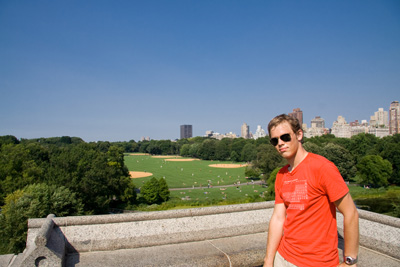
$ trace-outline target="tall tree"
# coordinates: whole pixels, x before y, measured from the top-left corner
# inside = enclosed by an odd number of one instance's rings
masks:
[[[159,192],[159,184],[158,180],[154,177],[153,177],[143,185],[140,190],[140,193],[146,202],[146,203],[151,205],[152,204],[160,203],[161,202],[161,198]]]
[[[160,198],[162,202],[168,201],[169,197],[170,197],[170,193],[169,188],[165,179],[164,178],[160,178],[158,181],[158,189]]]
[[[199,157],[204,160],[213,160],[215,159],[216,145],[216,140],[214,139],[207,139],[200,145],[199,152]]]
[[[241,154],[241,160],[246,162],[250,162],[255,159],[256,159],[257,155],[256,147],[254,144],[248,143],[243,148]]]
[[[334,163],[339,170],[344,179],[348,181],[348,180],[353,179],[355,175],[357,170],[355,166],[355,160],[353,155],[346,149],[339,145],[333,143],[329,143],[327,144],[326,144],[321,152],[321,155],[325,157]]]
[[[254,166],[260,169],[261,169],[264,174],[264,177],[269,177],[270,173],[276,168],[279,167],[283,167],[286,163],[286,162],[283,157],[281,157],[274,147],[272,145],[268,144],[261,144],[257,149],[257,156],[256,160],[253,161]]]
[[[231,150],[232,139],[228,138],[224,138],[216,143],[215,159],[218,160],[227,160],[230,158]]]
[[[0,253],[15,253],[22,252],[25,246],[27,230],[27,222],[28,218],[43,218],[50,214],[54,214],[57,216],[79,215],[83,214],[83,205],[75,193],[62,186],[49,185],[45,184],[32,184],[22,190],[18,190],[6,197],[6,202],[2,209],[0,217]]]
[[[359,179],[361,184],[369,185],[373,187],[379,187],[388,185],[388,179],[392,172],[392,165],[388,160],[384,160],[381,156],[373,155],[368,155],[363,157],[357,165]]]

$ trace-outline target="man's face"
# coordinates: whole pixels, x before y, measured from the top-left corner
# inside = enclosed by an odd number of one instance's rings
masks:
[[[296,154],[302,137],[301,131],[296,135],[293,131],[289,123],[288,122],[284,122],[271,129],[271,133],[270,135],[271,139],[276,138],[277,138],[278,142],[276,146],[275,147],[280,154],[281,155],[286,159],[289,160],[295,157]],[[280,137],[284,135],[289,133],[291,141],[283,141]],[[284,136],[283,139],[285,139]]]

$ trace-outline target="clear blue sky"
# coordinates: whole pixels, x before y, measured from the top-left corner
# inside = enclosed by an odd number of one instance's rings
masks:
[[[157,140],[179,138],[180,124],[192,124],[195,136],[201,136],[208,130],[224,133],[232,131],[240,135],[240,127],[245,121],[254,133],[258,124],[265,129],[270,119],[279,114],[292,112],[293,108],[302,108],[307,126],[316,115],[324,118],[328,128],[340,114],[348,121],[368,119],[381,106],[387,111],[392,100],[400,101],[400,1],[339,0],[331,1],[204,0],[114,1],[89,0],[83,1],[0,0],[0,135],[13,135],[19,138],[51,137],[64,135],[81,137],[86,141],[138,141],[143,135]]]

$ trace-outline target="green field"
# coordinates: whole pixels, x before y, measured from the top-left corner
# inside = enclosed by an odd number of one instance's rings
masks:
[[[246,179],[245,174],[245,167],[235,168],[217,168],[208,166],[211,164],[230,164],[233,162],[207,161],[200,160],[190,161],[181,161],[177,162],[171,161],[161,158],[157,158],[147,155],[135,155],[127,154],[125,157],[125,163],[129,170],[130,171],[143,171],[153,173],[153,175],[145,178],[136,178],[133,180],[136,186],[139,187],[153,177],[160,178],[165,178],[169,187],[174,188],[208,187],[208,183],[213,186],[226,185],[231,185],[235,183],[247,184],[250,180]],[[241,163],[234,163],[239,165]]]
[[[171,198],[179,199],[184,202],[188,202],[192,201],[201,203],[206,202],[214,203],[219,202],[244,202],[253,200],[259,197],[262,198],[264,193],[267,189],[266,187],[256,184],[245,184],[231,187],[209,188],[198,189],[178,190],[171,191]]]

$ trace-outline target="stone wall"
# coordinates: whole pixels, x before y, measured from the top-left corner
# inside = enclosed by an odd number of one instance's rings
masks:
[[[21,254],[10,258],[8,264],[3,266],[47,266],[65,266],[68,256],[98,252],[104,257],[111,254],[111,252],[169,245],[201,242],[211,240],[224,239],[262,234],[259,251],[253,265],[260,262],[266,241],[266,233],[268,229],[268,223],[273,211],[273,202],[263,202],[246,204],[177,210],[89,216],[59,217],[49,216],[45,219],[30,219],[28,223],[28,234],[26,250]],[[394,258],[400,259],[400,219],[390,217],[360,210],[360,245]],[[338,228],[340,235],[342,232],[342,217],[338,212]],[[244,249],[239,244],[234,244],[230,246],[231,251]],[[244,243],[246,238],[240,238]]]

